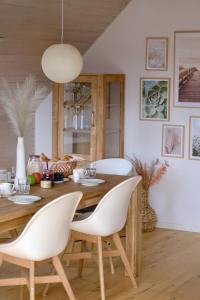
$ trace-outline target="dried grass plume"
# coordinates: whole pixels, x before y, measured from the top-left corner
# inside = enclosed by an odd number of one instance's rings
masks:
[[[132,164],[137,174],[141,176],[142,178],[142,183],[143,189],[147,190],[152,186],[158,183],[161,179],[163,175],[167,172],[167,167],[168,169],[169,165],[167,161],[165,161],[162,163],[158,160],[160,159],[152,160],[149,165],[145,162],[144,163],[136,157],[135,156],[132,158],[128,157],[128,158]]]
[[[0,102],[2,107],[5,111],[9,119],[11,124],[14,131],[18,137],[23,137],[30,125],[36,109],[41,102],[48,94],[48,89],[44,86],[40,86],[36,84],[35,78],[31,75],[27,76],[22,84],[17,83],[14,87],[9,85],[7,81],[3,78],[1,79],[0,90]]]

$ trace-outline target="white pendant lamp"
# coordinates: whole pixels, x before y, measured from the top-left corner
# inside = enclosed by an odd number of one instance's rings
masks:
[[[80,73],[82,69],[83,65],[83,59],[81,54],[77,48],[69,44],[63,44],[63,0],[62,1],[62,24],[61,43],[52,45],[46,49],[43,54],[41,63],[42,65],[42,69],[44,73],[48,78],[54,82],[59,83],[64,83],[69,82],[75,79]]]

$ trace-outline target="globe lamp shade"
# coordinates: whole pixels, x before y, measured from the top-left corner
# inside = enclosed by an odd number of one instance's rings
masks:
[[[69,44],[55,44],[47,48],[43,54],[41,63],[42,65],[42,69],[44,73],[47,77],[48,78],[54,82],[59,83],[64,83],[69,82],[75,79],[80,73],[82,69],[83,65],[83,59],[81,54],[78,50],[78,49],[73,46]]]

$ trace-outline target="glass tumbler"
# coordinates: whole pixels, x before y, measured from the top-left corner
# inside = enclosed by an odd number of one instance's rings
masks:
[[[18,179],[18,192],[21,194],[29,194],[30,192],[30,185],[28,181],[26,180],[28,179]]]

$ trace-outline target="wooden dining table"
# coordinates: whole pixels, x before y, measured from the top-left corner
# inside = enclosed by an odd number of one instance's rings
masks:
[[[96,186],[84,186],[79,183],[76,183],[70,180],[60,184],[56,184],[50,189],[46,189],[42,188],[38,185],[31,186],[30,194],[42,197],[41,201],[26,205],[16,204],[4,197],[0,198],[0,234],[7,232],[11,232],[20,227],[25,225],[32,216],[40,208],[50,201],[64,194],[76,191],[82,191],[83,195],[78,208],[83,208],[98,203],[101,198],[112,188],[128,178],[128,176],[114,175],[109,175],[97,174],[97,178],[104,179],[105,182]],[[126,228],[126,252],[133,271],[136,276],[139,276],[141,268],[141,240],[142,236],[141,234],[142,230],[141,223],[141,212],[140,205],[141,207],[140,194],[140,184],[139,184],[132,196],[129,207]]]

